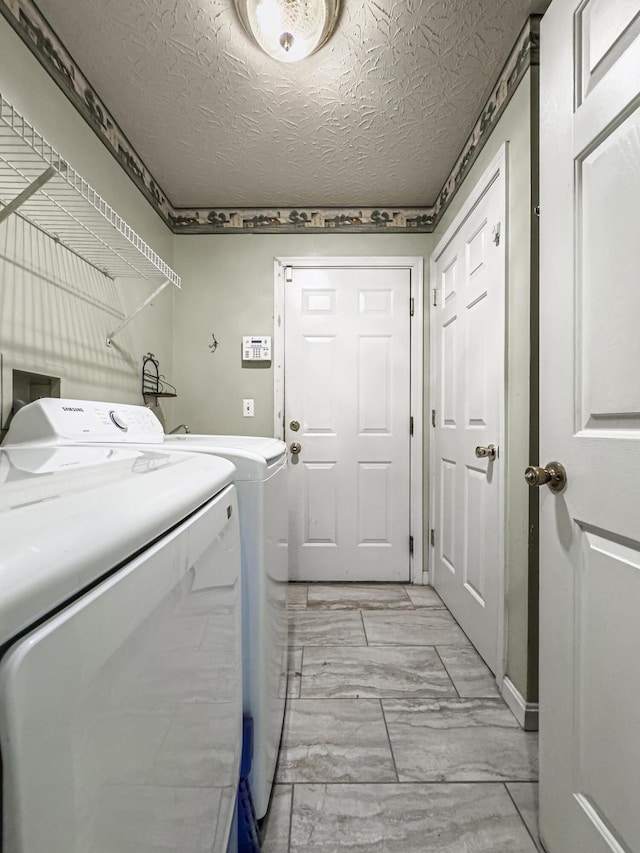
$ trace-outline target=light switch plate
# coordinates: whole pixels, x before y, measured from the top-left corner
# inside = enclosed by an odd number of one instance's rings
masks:
[[[254,399],[243,399],[242,409],[243,417],[254,417]]]

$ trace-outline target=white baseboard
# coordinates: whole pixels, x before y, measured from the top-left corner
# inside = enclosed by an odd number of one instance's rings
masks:
[[[538,703],[534,703],[526,702],[523,697],[509,678],[505,676],[502,682],[502,695],[509,708],[522,728],[527,731],[538,731],[538,723],[539,707]]]
[[[429,571],[417,571],[412,577],[410,583],[414,585],[429,585]]]

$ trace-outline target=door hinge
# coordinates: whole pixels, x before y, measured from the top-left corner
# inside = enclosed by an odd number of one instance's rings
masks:
[[[293,268],[290,266],[286,266],[284,269],[284,277],[285,283],[292,283],[293,281]]]
[[[535,216],[539,218],[540,216],[540,205],[536,205],[534,208],[534,212]]]
[[[415,306],[415,302],[413,297],[411,297],[410,300],[410,316],[414,316]]]
[[[435,531],[434,529],[430,529],[430,544],[433,548],[435,545]]]
[[[414,434],[414,417],[412,416],[410,416],[410,436],[413,436]]]
[[[431,415],[431,419],[432,427],[435,427],[436,425],[436,410],[434,409],[432,409]]]
[[[498,247],[500,243],[501,233],[501,223],[499,222],[492,228],[492,240]]]
[[[437,290],[435,287],[432,292],[433,296],[433,306],[436,307],[437,307]]]
[[[411,534],[409,537],[409,554],[413,556],[414,550],[414,538]]]

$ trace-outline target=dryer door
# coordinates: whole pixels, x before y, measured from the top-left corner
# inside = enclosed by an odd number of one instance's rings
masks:
[[[240,559],[236,489],[232,485],[162,539],[15,643],[0,662],[0,740],[3,769],[3,853],[133,853],[226,851],[238,783],[241,737]]]

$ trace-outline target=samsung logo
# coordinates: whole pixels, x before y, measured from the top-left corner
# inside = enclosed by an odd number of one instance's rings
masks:
[[[80,407],[73,407],[63,406],[62,409],[63,411],[72,412],[84,412],[84,409]]]

